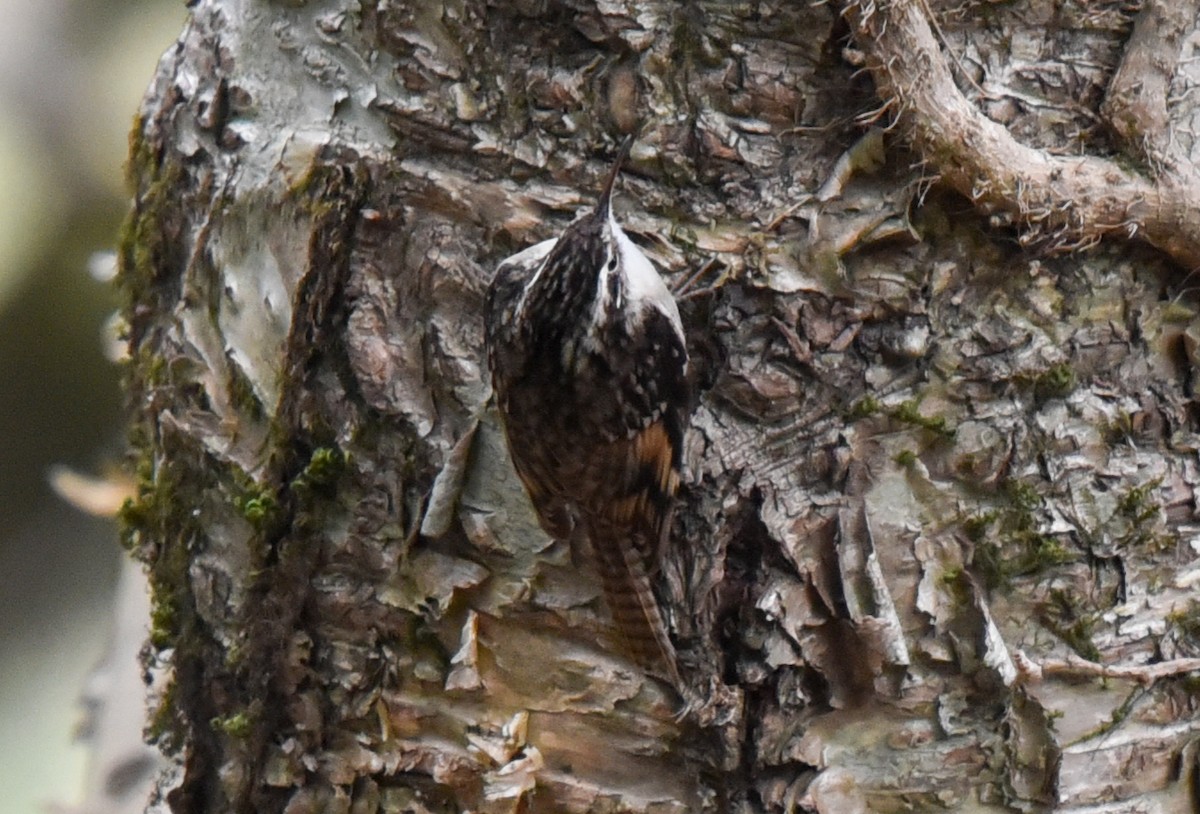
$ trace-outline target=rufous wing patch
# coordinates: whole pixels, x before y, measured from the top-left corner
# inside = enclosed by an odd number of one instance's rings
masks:
[[[634,440],[634,454],[639,466],[647,468],[653,474],[653,481],[664,497],[673,497],[678,487],[679,477],[673,466],[675,454],[663,422],[659,420],[638,433]]]

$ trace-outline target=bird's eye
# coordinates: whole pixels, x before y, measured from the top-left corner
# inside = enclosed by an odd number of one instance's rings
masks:
[[[607,269],[609,272],[616,270],[618,261],[615,255],[609,258],[607,265]]]

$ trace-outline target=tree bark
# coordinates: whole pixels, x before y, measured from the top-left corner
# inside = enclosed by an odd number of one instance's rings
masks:
[[[1122,4],[814,4],[500,0],[433,4],[196,0],[188,27],[162,60],[130,139],[134,204],[120,248],[138,496],[123,509],[126,544],[146,565],[155,595],[147,670],[165,676],[148,731],[171,758],[150,809],[193,812],[1194,811],[1200,606],[1196,605],[1199,304],[1178,265],[1199,257],[1190,141],[1161,134],[1190,124],[1195,19],[1152,81],[1176,89],[1171,103],[1131,112],[1128,48],[1145,48]],[[592,570],[540,531],[503,448],[482,358],[482,294],[500,258],[559,232],[593,200],[621,134],[639,133],[617,197],[617,215],[680,292],[697,394],[688,441],[688,475],[657,588],[697,709],[677,719],[673,692],[620,657]],[[1175,189],[1171,210],[1129,207],[1132,196]],[[1163,14],[1142,28],[1175,31],[1180,20]]]

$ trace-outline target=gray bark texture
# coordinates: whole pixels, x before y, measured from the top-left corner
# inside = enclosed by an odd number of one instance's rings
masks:
[[[155,595],[146,670],[157,677],[149,735],[171,756],[150,810],[185,812],[1038,812],[1196,812],[1200,541],[1195,492],[1200,479],[1200,307],[1189,271],[1200,258],[1194,135],[1200,43],[1194,3],[1028,2],[626,2],[622,0],[278,0],[195,0],[189,25],[161,62],[131,136],[133,207],[120,248],[138,496],[123,508],[125,543],[145,563]],[[508,459],[492,405],[482,347],[482,295],[500,258],[559,233],[593,198],[626,132],[639,133],[617,195],[617,216],[679,291],[697,389],[680,504],[656,588],[696,707],[680,719],[675,694],[621,657],[591,568],[540,531]]]

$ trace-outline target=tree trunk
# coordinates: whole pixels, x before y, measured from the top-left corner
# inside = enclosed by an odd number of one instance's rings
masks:
[[[130,142],[135,204],[121,243],[139,496],[123,509],[127,544],[146,563],[155,594],[147,667],[164,677],[149,732],[173,759],[150,808],[183,812],[605,812],[1194,811],[1200,606],[1196,603],[1200,305],[1179,266],[1199,258],[1190,135],[1195,13],[1171,29],[1151,0],[1136,28],[1125,4],[1084,2],[926,6],[920,3],[682,3],[591,0],[434,3],[195,1],[189,25],[160,65]],[[675,693],[621,656],[591,568],[540,531],[503,447],[482,354],[482,295],[500,258],[557,234],[593,201],[621,135],[639,133],[617,195],[617,216],[680,292],[696,389],[681,501],[656,588],[695,708],[678,718]],[[1143,114],[1128,102],[1138,77],[1175,95]],[[1146,29],[1161,58],[1133,61]]]

